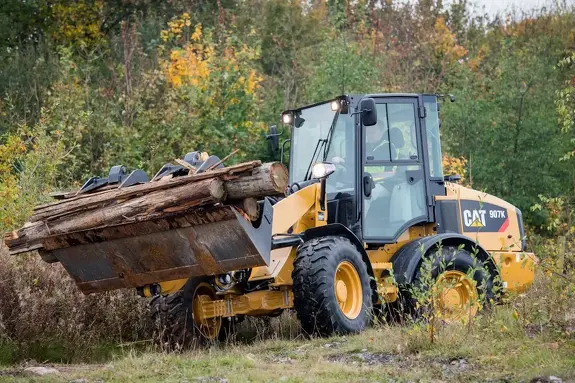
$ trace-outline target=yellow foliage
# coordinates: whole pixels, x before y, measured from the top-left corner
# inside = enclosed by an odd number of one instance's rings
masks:
[[[162,44],[159,49],[161,74],[158,78],[167,84],[165,117],[162,121],[169,121],[177,115],[185,119],[194,116],[193,126],[189,130],[202,129],[201,135],[193,135],[193,146],[213,150],[218,150],[227,155],[232,148],[241,148],[241,152],[235,158],[239,161],[243,155],[250,155],[249,151],[255,141],[260,137],[265,126],[257,120],[259,111],[258,107],[260,83],[264,80],[257,68],[257,60],[259,56],[259,47],[250,46],[238,40],[236,34],[229,31],[220,31],[216,39],[210,29],[204,29],[200,24],[192,26],[186,14],[170,21],[165,30],[161,32]],[[213,130],[205,131],[205,126],[214,126]]]
[[[0,201],[2,201],[2,205],[0,208],[0,227],[6,228],[14,226],[15,222],[15,217],[8,213],[8,207],[14,204],[17,200],[19,196],[17,169],[16,165],[22,158],[26,151],[25,143],[17,135],[7,137],[5,144],[0,145]]]
[[[257,88],[263,79],[261,76],[257,75],[257,74],[255,70],[251,70],[248,77],[247,83],[245,88],[247,93],[250,94],[254,94]]]
[[[444,19],[441,17],[436,20],[435,27],[435,31],[434,46],[436,55],[440,57],[445,57],[451,61],[456,61],[465,56],[468,51],[462,46],[457,44],[455,35],[445,23]]]
[[[104,0],[89,1],[85,0],[79,0],[71,2],[57,2],[49,7],[48,10],[51,16],[55,21],[55,28],[52,32],[52,36],[56,41],[70,45],[87,46],[91,46],[103,43],[105,41],[103,33],[101,31],[101,21],[103,18]]]
[[[198,41],[201,39],[202,35],[202,28],[201,24],[198,24],[195,29],[193,35],[192,33],[191,40],[194,41]],[[188,26],[190,25],[188,24],[187,24]]]
[[[483,60],[489,53],[489,49],[488,45],[484,44],[479,48],[479,49],[476,55],[468,60],[468,65],[472,71],[477,71],[479,68],[479,66]]]
[[[212,40],[211,34],[205,34],[201,24],[196,25],[190,35],[189,30],[191,26],[189,14],[185,13],[181,17],[171,20],[166,30],[161,31],[161,37],[164,42],[171,43],[172,47],[167,52],[168,58],[163,58],[160,63],[167,80],[170,85],[176,88],[184,86],[190,86],[205,91],[215,79],[210,76],[215,73],[233,81],[230,86],[231,90],[240,91],[248,95],[254,95],[263,79],[255,69],[246,70],[243,61],[257,59],[258,53],[244,44],[238,48],[232,44],[226,44],[219,55],[216,51],[216,45]],[[232,97],[229,101],[232,105],[237,104],[238,100]]]
[[[209,71],[208,62],[210,58],[209,56],[201,56],[197,54],[197,49],[193,45],[189,44],[180,50],[171,50],[169,61],[164,61],[163,66],[166,72],[168,82],[175,87],[179,87],[185,84],[189,84],[195,87],[199,86],[209,77]]]
[[[467,160],[463,157],[452,157],[444,154],[442,160],[444,174],[449,175],[460,175],[462,179],[465,179],[466,171]]]

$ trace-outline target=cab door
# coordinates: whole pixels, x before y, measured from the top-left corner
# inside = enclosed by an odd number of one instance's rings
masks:
[[[420,129],[418,114],[418,99],[414,97],[376,98],[376,104],[378,123],[373,126],[362,126],[362,166],[363,170],[362,185],[363,196],[362,223],[363,237],[366,242],[377,243],[385,243],[394,242],[401,233],[414,224],[428,221],[428,212],[426,200],[426,187]]]

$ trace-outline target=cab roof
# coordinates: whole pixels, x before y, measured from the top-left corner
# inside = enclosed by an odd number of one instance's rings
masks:
[[[340,95],[330,99],[325,100],[315,103],[303,106],[298,108],[285,110],[282,113],[298,111],[304,109],[327,103],[334,100],[341,99],[349,97],[352,102],[352,106],[355,106],[362,99],[367,97],[370,98],[390,98],[409,97],[428,96],[432,96],[437,97],[437,94],[429,93],[372,93],[370,94],[348,94]]]

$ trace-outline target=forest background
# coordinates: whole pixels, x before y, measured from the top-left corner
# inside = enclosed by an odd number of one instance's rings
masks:
[[[515,10],[503,15],[489,15],[470,1],[417,0],[408,2],[385,0],[170,0],[4,0],[0,2],[0,233],[22,225],[34,205],[44,200],[50,191],[76,188],[92,175],[106,176],[111,165],[122,164],[154,174],[163,164],[196,149],[223,156],[239,148],[232,160],[272,159],[265,138],[268,126],[278,123],[281,110],[327,99],[343,93],[396,92],[423,92],[455,95],[456,102],[443,101],[441,113],[445,174],[460,173],[463,183],[500,197],[521,208],[528,226],[530,247],[562,271],[569,267],[575,244],[575,7],[569,2],[554,1],[539,9]],[[115,324],[93,336],[108,339],[137,339],[145,336],[145,325],[139,326],[142,307],[132,295],[107,295],[103,298],[84,297],[75,292],[60,269],[41,264],[37,257],[10,259],[3,251],[1,273],[0,343],[20,345],[6,349],[6,361],[28,354],[37,340],[49,337],[78,345],[96,321]],[[25,320],[53,323],[40,333]],[[78,338],[68,335],[76,325]],[[54,315],[68,317],[67,321],[54,319]]]

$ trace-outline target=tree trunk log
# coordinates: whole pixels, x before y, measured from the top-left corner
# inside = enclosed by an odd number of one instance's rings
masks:
[[[227,194],[227,198],[237,200],[251,197],[256,198],[281,194],[284,194],[288,185],[288,173],[286,167],[279,163],[266,163],[261,166],[256,168],[251,171],[251,175],[246,175],[225,181],[225,186]]]
[[[251,221],[255,221],[259,218],[260,214],[260,207],[257,201],[257,199],[253,198],[247,198],[237,203],[234,203],[235,206],[243,211]]]
[[[230,204],[237,206],[252,220],[256,220],[260,214],[257,199],[266,196],[282,194],[287,187],[287,169],[280,163],[269,163],[262,165],[258,160],[246,163],[193,175],[179,177],[162,182],[151,182],[122,189],[114,189],[83,195],[36,207],[31,219],[19,230],[5,235],[4,240],[12,254],[41,248],[42,240],[47,237],[123,224],[156,219],[186,211],[192,207],[218,203],[228,199]]]
[[[218,177],[163,190],[159,190],[136,198],[116,201],[100,209],[92,209],[71,215],[62,216],[58,219],[47,221],[38,221],[26,225],[16,233],[12,233],[12,240],[8,239],[6,243],[12,253],[18,253],[37,244],[40,240],[48,236],[55,235],[113,225],[132,222],[136,220],[145,220],[145,216],[160,212],[171,213],[185,210],[191,207],[211,203],[216,203],[225,199],[225,190],[222,182]]]
[[[110,190],[87,194],[82,194],[72,198],[62,200],[48,204],[37,206],[34,210],[34,214],[30,220],[32,222],[55,218],[78,211],[82,211],[89,208],[96,208],[104,206],[107,202],[112,202],[119,199],[125,199],[140,195],[148,194],[152,192],[176,187],[183,184],[194,183],[202,180],[226,175],[228,176],[247,171],[262,164],[258,161],[253,161],[225,168],[217,169],[207,172],[174,178],[164,182],[160,182],[156,181],[133,186],[127,188]]]

